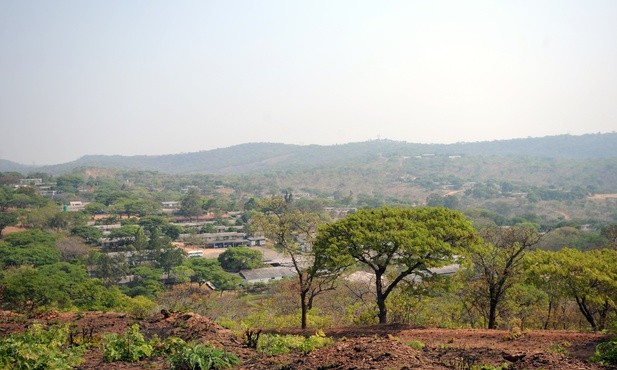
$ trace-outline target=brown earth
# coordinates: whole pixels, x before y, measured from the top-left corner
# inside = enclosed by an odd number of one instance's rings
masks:
[[[21,332],[34,322],[45,324],[71,323],[76,336],[98,339],[105,332],[123,333],[131,324],[138,322],[146,338],[157,334],[160,338],[177,335],[187,341],[209,342],[212,346],[234,352],[241,360],[240,369],[462,369],[481,369],[482,365],[500,366],[507,363],[509,369],[607,369],[588,360],[598,342],[609,339],[601,334],[569,331],[529,331],[514,336],[512,332],[497,330],[417,328],[401,325],[343,327],[326,330],[326,334],[335,339],[335,343],[304,355],[300,353],[272,356],[262,355],[242,344],[242,339],[205,317],[190,313],[173,313],[166,317],[161,314],[142,320],[136,320],[125,314],[92,312],[82,313],[50,313],[32,320],[13,313],[0,311],[0,335],[4,336],[14,332]],[[96,346],[84,356],[84,362],[77,368],[102,370],[121,369],[166,369],[170,366],[161,357],[136,363],[104,363],[102,351]],[[313,334],[309,331],[305,332],[290,329],[279,332],[286,334]]]

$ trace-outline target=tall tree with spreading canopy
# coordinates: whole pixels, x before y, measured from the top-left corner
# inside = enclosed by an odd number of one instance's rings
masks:
[[[384,207],[377,209],[368,209],[359,211],[320,229],[314,245],[323,249],[332,255],[347,255],[371,269],[375,276],[376,303],[379,311],[378,316],[380,325],[387,322],[387,313],[386,300],[395,287],[407,276],[427,270],[428,268],[444,266],[456,262],[456,256],[464,254],[468,248],[476,244],[476,233],[470,222],[461,213],[443,208],[424,207],[420,208],[397,208]]]
[[[318,226],[325,221],[323,217],[316,213],[302,211],[295,207],[290,192],[284,197],[276,196],[262,202],[260,206],[261,212],[255,215],[253,219],[253,224],[275,243],[275,247],[290,257],[294,269],[297,277],[297,288],[300,299],[301,315],[301,327],[306,329],[308,312],[312,309],[315,297],[323,292],[334,289],[336,280],[346,265],[350,262],[346,255],[326,252],[328,245],[314,245],[313,242]]]

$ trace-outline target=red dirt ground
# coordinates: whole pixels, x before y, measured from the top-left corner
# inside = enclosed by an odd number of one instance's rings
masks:
[[[188,340],[206,341],[217,347],[235,353],[241,360],[240,369],[480,369],[482,364],[496,366],[508,364],[508,369],[608,369],[588,360],[598,342],[609,339],[600,334],[569,331],[529,331],[514,339],[510,332],[497,330],[416,328],[400,325],[346,327],[326,330],[327,335],[336,339],[333,345],[303,355],[299,353],[274,356],[261,355],[254,350],[243,346],[242,341],[231,332],[221,327],[209,319],[192,313],[173,313],[167,318],[161,314],[142,320],[136,320],[124,314],[92,312],[84,313],[50,313],[34,319],[29,319],[13,313],[0,311],[0,336],[23,331],[35,321],[48,325],[69,322],[80,332],[97,338],[106,332],[122,332],[133,323],[139,323],[142,333],[149,337],[155,334],[162,338],[172,335]],[[78,369],[110,370],[115,369],[167,369],[170,365],[160,358],[134,363],[115,362],[109,363],[104,362],[101,349],[95,347],[87,353]],[[416,341],[425,344],[423,349],[415,349],[406,343]],[[285,334],[313,334],[296,330],[284,330]]]

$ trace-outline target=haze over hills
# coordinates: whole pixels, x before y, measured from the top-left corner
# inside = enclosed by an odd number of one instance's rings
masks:
[[[427,154],[457,156],[495,156],[588,159],[617,157],[617,132],[601,134],[590,134],[578,136],[566,135],[484,142],[445,144],[422,144],[385,140],[379,140],[330,146],[308,145],[304,146],[275,143],[250,143],[219,149],[189,153],[152,156],[86,155],[74,161],[62,164],[42,166],[25,165],[5,160],[0,160],[0,171],[14,171],[23,173],[42,172],[57,174],[69,172],[77,168],[92,167],[149,170],[171,173],[243,174],[276,170],[301,169],[329,166],[339,166],[360,161],[366,161],[377,156],[385,157],[412,156]]]

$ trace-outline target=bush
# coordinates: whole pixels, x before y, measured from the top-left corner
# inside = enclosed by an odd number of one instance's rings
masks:
[[[610,341],[601,343],[597,345],[594,355],[592,358],[592,360],[601,364],[608,364],[613,365],[617,364],[617,338]]]
[[[316,332],[316,334],[306,338],[298,335],[287,335],[267,334],[261,335],[256,349],[261,353],[269,355],[276,355],[288,353],[294,351],[300,351],[305,354],[316,349],[327,346],[333,343],[332,339],[326,337],[322,330]]]
[[[45,329],[39,324],[35,324],[25,332],[18,334],[13,334],[4,338],[0,338],[0,368],[5,369],[41,369],[39,370],[52,369],[56,370],[65,369],[72,369],[81,363],[83,352],[89,343],[85,343],[80,346],[71,345],[69,338],[69,329],[68,325],[60,327]]]
[[[133,324],[124,334],[120,335],[113,333],[108,333],[104,335],[103,349],[105,361],[109,362],[122,361],[136,362],[142,359],[149,357],[153,354],[154,348],[152,344],[144,339],[144,337],[140,332],[138,324]]]
[[[223,350],[214,348],[207,344],[190,344],[182,347],[169,357],[169,361],[172,369],[185,370],[185,369],[198,370],[218,369],[227,368],[240,363],[239,358],[233,354]]]

